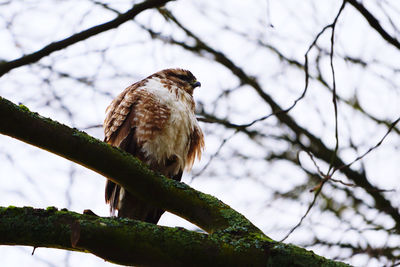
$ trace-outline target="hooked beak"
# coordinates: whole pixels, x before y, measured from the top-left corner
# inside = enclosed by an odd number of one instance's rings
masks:
[[[192,84],[193,89],[194,88],[199,87],[201,87],[201,83],[198,81],[196,81],[196,82]]]

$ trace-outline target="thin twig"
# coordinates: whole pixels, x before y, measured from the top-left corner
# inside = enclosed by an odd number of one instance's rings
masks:
[[[332,29],[331,38],[331,47],[330,62],[333,78],[333,100],[335,111],[335,126],[336,146],[334,152],[336,156],[339,144],[338,138],[337,115],[336,94],[336,90],[335,75],[333,63],[334,30],[337,23],[338,19],[342,12],[347,1],[343,1],[341,6],[333,22],[325,27],[319,32],[307,51],[305,55],[305,76],[306,80],[305,82],[306,86],[305,89],[307,89],[309,79],[308,66],[308,54],[311,49],[315,46],[319,38],[326,30],[330,28]],[[324,184],[332,177],[329,174],[331,167],[329,169],[326,175],[323,174],[316,163],[312,155],[309,153],[310,156],[320,175],[324,177],[320,184],[319,184],[310,191],[315,192],[313,200],[309,205],[305,214],[301,218],[299,222],[292,228],[280,242],[282,242],[288,238],[302,223],[309,213],[316,202],[316,200],[322,189]],[[332,166],[334,159],[332,158],[330,166]]]
[[[363,158],[372,151],[379,147],[390,133],[392,130],[400,120],[400,117],[398,117],[390,126],[386,133],[385,134],[378,142],[375,146],[371,147],[364,153],[353,160],[353,161],[348,164],[347,164],[335,169],[332,174],[338,170],[342,170],[342,169],[350,167],[353,164]]]
[[[316,201],[318,196],[320,193],[322,189],[322,187],[321,187],[315,192],[313,200],[308,207],[306,212],[301,218],[299,222],[286,234],[284,238],[279,241],[280,242],[282,242],[286,240],[297,228],[301,225],[303,221],[309,213],[314,205]]]
[[[223,139],[223,140],[217,150],[213,155],[211,155],[208,161],[199,172],[198,172],[191,177],[191,181],[192,181],[199,176],[206,170],[213,160],[220,152],[224,145],[234,136],[239,132],[239,130],[235,130],[233,134]]]
[[[337,15],[334,20],[334,21],[331,25],[332,30],[331,33],[331,39],[330,60],[330,65],[332,76],[332,82],[333,86],[332,91],[332,100],[334,108],[335,128],[335,147],[330,164],[328,171],[328,175],[334,166],[333,162],[335,161],[339,147],[338,121],[337,97],[336,88],[336,79],[334,66],[333,62],[334,54],[334,43],[335,29],[337,22],[338,19],[345,6],[346,2],[344,0]]]

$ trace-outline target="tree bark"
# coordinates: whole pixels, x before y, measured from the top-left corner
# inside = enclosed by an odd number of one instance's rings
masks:
[[[18,106],[5,99],[0,97],[0,133],[4,134],[49,151],[86,167],[104,176],[127,189],[131,193],[142,200],[169,211],[197,225],[201,228],[210,233],[231,227],[244,229],[249,232],[263,233],[243,216],[216,198],[193,189],[185,184],[165,177],[150,170],[141,161],[129,154],[117,148],[111,146],[82,132],[31,112],[25,107]]]
[[[53,207],[42,209],[7,207],[9,208],[0,208],[0,244],[13,245],[24,245],[36,247],[47,247],[91,253],[111,262],[124,265],[161,266],[347,266],[346,264],[332,261],[316,255],[312,252],[290,245],[276,242],[257,234],[244,237],[233,233],[222,232],[209,235],[191,231],[178,227],[174,228],[156,225],[127,219],[115,218],[105,218],[80,214],[64,210],[59,211]]]
[[[107,218],[78,214],[64,210],[58,211],[54,208],[43,210],[28,208],[0,208],[0,244],[13,245],[27,245],[35,247],[48,247],[89,252],[112,262],[129,265],[137,265],[214,266],[346,266],[342,263],[328,260],[302,248],[274,241],[267,236],[242,215],[214,197],[195,190],[183,183],[168,179],[150,170],[135,157],[119,149],[113,147],[82,132],[31,112],[23,105],[18,106],[0,96],[0,133],[7,135],[49,151],[86,167],[121,185],[137,197],[178,215],[197,225],[209,233],[209,235],[190,231],[180,228],[169,228],[127,219]]]

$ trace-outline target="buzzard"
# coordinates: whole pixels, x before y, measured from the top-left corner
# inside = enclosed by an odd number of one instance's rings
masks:
[[[130,153],[145,163],[153,170],[180,182],[183,170],[190,170],[196,158],[200,159],[204,144],[203,134],[194,113],[195,105],[193,98],[193,90],[201,85],[190,71],[181,69],[165,69],[129,86],[113,100],[106,110],[107,114],[104,123],[105,142],[122,149]],[[116,209],[119,217],[126,217],[156,224],[165,211],[143,201],[128,192],[122,187],[107,179],[105,190],[105,200],[110,206],[111,215],[115,215]]]

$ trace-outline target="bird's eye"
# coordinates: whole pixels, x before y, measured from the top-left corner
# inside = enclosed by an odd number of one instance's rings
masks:
[[[190,82],[190,77],[186,75],[177,74],[176,77],[180,79],[185,81]]]

